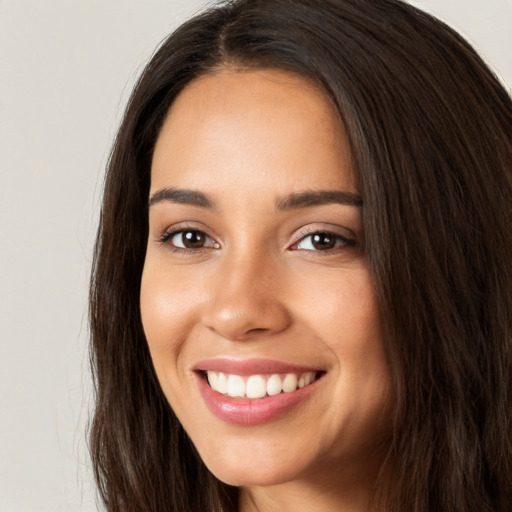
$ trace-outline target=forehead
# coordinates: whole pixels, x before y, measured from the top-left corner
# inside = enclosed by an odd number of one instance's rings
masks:
[[[316,188],[316,182],[323,188],[342,188],[349,191],[357,192],[349,144],[342,121],[328,96],[309,79],[278,70],[225,71],[201,76],[186,87],[172,105],[158,138],[153,157],[151,191],[166,186],[208,187],[213,189],[230,184],[247,185],[256,190],[261,183],[273,183],[286,194],[291,188],[304,189]]]

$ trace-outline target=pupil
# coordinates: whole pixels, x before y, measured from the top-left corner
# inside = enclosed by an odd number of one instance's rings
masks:
[[[334,248],[335,244],[335,238],[327,233],[318,233],[313,236],[312,243],[315,248],[324,250]]]
[[[182,237],[184,246],[188,248],[198,248],[203,247],[205,240],[204,234],[199,231],[188,231],[183,233]]]

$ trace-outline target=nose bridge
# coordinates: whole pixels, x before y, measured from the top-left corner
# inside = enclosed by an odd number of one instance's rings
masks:
[[[209,291],[210,300],[204,316],[204,322],[207,327],[223,337],[234,341],[239,340],[244,340],[258,336],[264,336],[284,330],[290,322],[290,317],[283,297],[278,258],[253,247],[235,249],[216,266],[216,274]]]

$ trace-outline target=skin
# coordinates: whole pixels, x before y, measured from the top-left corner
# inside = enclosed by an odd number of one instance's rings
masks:
[[[240,487],[241,510],[367,511],[368,498],[382,462],[389,433],[390,375],[383,344],[379,311],[365,257],[360,207],[336,202],[288,209],[276,209],[277,200],[289,194],[324,190],[358,193],[349,146],[342,122],[327,97],[308,80],[278,70],[222,71],[197,79],[180,94],[172,106],[158,138],[152,162],[150,198],[167,187],[199,191],[216,203],[214,208],[154,199],[149,215],[149,235],[141,291],[142,321],[157,375],[165,395],[209,468],[220,480]],[[324,370],[314,393],[286,414],[259,425],[234,425],[217,418],[207,408],[199,392],[193,368],[201,360],[220,357],[238,360],[265,358]],[[190,250],[182,248],[182,234],[164,237],[172,229],[205,232],[205,246]],[[334,233],[337,246],[327,250],[312,245],[311,233]]]

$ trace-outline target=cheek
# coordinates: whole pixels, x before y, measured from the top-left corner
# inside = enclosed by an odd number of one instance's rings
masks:
[[[185,338],[190,326],[193,322],[194,312],[191,306],[191,299],[187,295],[182,283],[171,279],[156,266],[150,262],[145,265],[141,283],[140,303],[142,324],[146,338],[157,374],[160,380],[163,365],[176,364],[183,346]]]
[[[332,310],[329,315],[336,320],[331,325],[332,329],[331,348],[337,354],[339,363],[343,372],[347,372],[351,377],[350,381],[366,398],[368,404],[372,404],[374,400],[378,403],[387,396],[390,379],[389,370],[382,332],[380,312],[372,284],[369,277],[365,273],[364,277],[349,284],[338,296],[337,315]]]
[[[336,397],[353,413],[352,422],[363,430],[379,419],[383,413],[386,414],[392,401],[391,378],[382,332],[380,313],[372,282],[366,269],[362,269],[325,283],[319,287],[311,287],[307,302],[309,306],[308,312],[309,324],[335,358],[335,372],[339,377],[336,383]],[[302,308],[305,312],[307,305],[304,301]]]
[[[382,349],[381,323],[379,310],[373,286],[368,271],[364,268],[345,273],[340,272],[338,277],[333,278],[332,273],[328,279],[313,282],[303,281],[302,290],[298,290],[294,295],[301,301],[300,309],[307,312],[311,326],[318,330],[322,338],[334,351],[346,350],[350,352],[366,351],[370,347]]]

